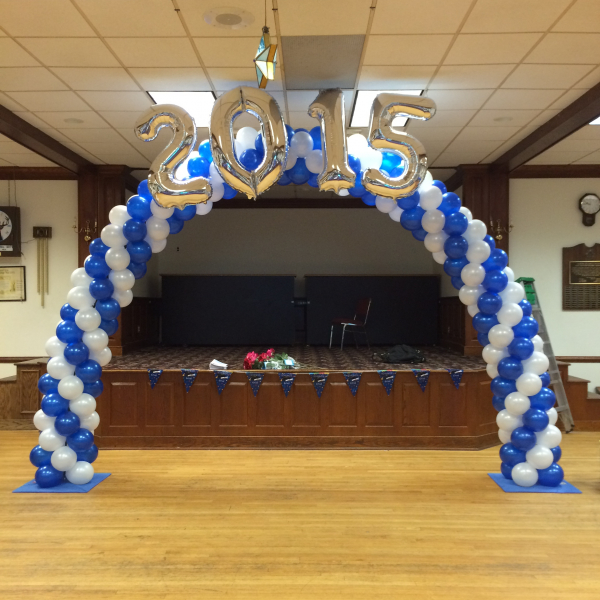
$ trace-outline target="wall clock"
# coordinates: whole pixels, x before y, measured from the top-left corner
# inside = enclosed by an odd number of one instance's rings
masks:
[[[0,206],[0,257],[21,257],[20,219],[20,208],[12,206]]]
[[[600,210],[600,198],[596,194],[588,193],[583,196],[579,201],[579,208],[583,214],[583,224],[586,226],[591,226],[595,224],[596,215]]]

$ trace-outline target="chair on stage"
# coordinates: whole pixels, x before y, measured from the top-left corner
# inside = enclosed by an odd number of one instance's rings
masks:
[[[332,321],[329,348],[332,348],[332,342],[334,326],[338,325],[342,326],[341,350],[343,350],[344,338],[347,328],[353,335],[356,347],[358,348],[356,333],[361,333],[365,335],[367,346],[370,350],[370,346],[366,326],[371,303],[371,298],[361,298],[358,303],[355,310],[355,314],[353,318],[336,318]]]

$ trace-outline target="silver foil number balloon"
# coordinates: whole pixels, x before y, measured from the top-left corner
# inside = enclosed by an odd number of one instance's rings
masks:
[[[265,91],[247,87],[238,87],[220,96],[215,103],[211,114],[210,131],[210,140],[214,163],[222,177],[227,184],[251,198],[255,198],[270,188],[283,174],[287,157],[287,133],[280,109],[276,101]],[[234,119],[244,111],[253,115],[259,120],[263,137],[265,153],[262,163],[253,171],[249,171],[240,164],[235,155],[233,125]]]
[[[395,130],[392,126],[392,122],[397,115],[422,120],[429,120],[435,113],[436,107],[434,101],[428,98],[389,93],[381,93],[375,99],[372,106],[368,140],[371,147],[381,151],[394,152],[403,158],[405,169],[399,177],[394,178],[390,177],[378,169],[370,168],[363,173],[362,184],[371,194],[392,198],[408,196],[414,193],[427,173],[428,163],[424,146],[415,138],[408,133]]]
[[[324,191],[333,191],[337,193],[343,189],[348,189],[354,187],[356,175],[349,166],[345,130],[344,96],[340,89],[329,89],[321,91],[315,100],[311,103],[308,113],[311,117],[319,119],[321,128],[321,134],[324,168],[318,178],[319,190]]]

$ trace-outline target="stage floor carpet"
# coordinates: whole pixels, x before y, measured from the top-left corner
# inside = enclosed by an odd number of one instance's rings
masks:
[[[479,451],[315,451],[186,450],[103,451],[95,465],[98,471],[113,474],[88,494],[11,494],[13,490],[32,478],[34,470],[28,461],[29,449],[38,442],[35,432],[0,432],[0,597],[4,600],[183,600],[199,598],[206,600],[387,600],[596,600],[600,595],[600,537],[597,433],[573,433],[564,437],[562,466],[582,495],[506,494],[486,475],[499,469],[497,448]]]
[[[309,370],[320,371],[373,371],[382,369],[407,370],[414,368],[433,370],[442,370],[448,368],[470,370],[485,369],[486,363],[479,357],[466,357],[452,350],[439,347],[418,348],[425,354],[426,362],[418,364],[389,364],[373,359],[373,355],[390,349],[372,347],[370,351],[365,347],[349,346],[342,351],[339,347],[330,349],[322,346],[299,346],[275,347],[276,353],[285,352]],[[227,364],[229,370],[243,370],[243,360],[249,351],[264,352],[267,348],[228,346],[196,346],[182,347],[152,346],[133,351],[123,356],[115,356],[107,368],[120,370],[156,368],[161,369],[175,369],[186,368],[207,370],[212,359],[216,359]]]

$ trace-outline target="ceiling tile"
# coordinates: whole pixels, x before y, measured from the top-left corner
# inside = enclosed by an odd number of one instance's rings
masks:
[[[583,89],[589,89],[600,83],[600,67],[596,67],[580,80],[575,83],[573,87]]]
[[[158,154],[170,140],[171,133],[167,131],[163,130],[156,139],[151,142],[145,142],[137,137],[133,128],[118,129],[119,134],[128,141],[130,145],[134,147],[139,152],[147,159],[151,161],[155,159]]]
[[[495,65],[475,65],[455,66],[445,65],[441,67],[430,86],[430,89],[474,89],[495,88],[499,85],[515,66],[511,64],[499,64]]]
[[[144,92],[139,91],[135,92],[118,92],[96,91],[83,91],[79,93],[95,110],[102,111],[121,110],[142,112],[148,109],[153,104],[149,96]]]
[[[438,110],[432,119],[428,121],[411,120],[409,128],[411,132],[424,128],[439,127],[446,127],[465,126],[473,117],[478,112],[474,109],[472,110]]]
[[[360,75],[358,88],[365,90],[391,90],[422,89],[426,87],[431,77],[435,71],[435,66],[363,66]]]
[[[282,36],[323,35],[342,35],[365,34],[368,22],[370,9],[370,2],[365,0],[346,0],[342,3],[329,1],[315,0],[304,0],[300,2],[296,0],[278,0],[279,16]]]
[[[438,110],[459,109],[477,109],[482,107],[485,102],[490,96],[494,90],[489,89],[483,90],[430,90],[426,95],[435,101]]]
[[[556,152],[560,151],[589,153],[600,149],[600,139],[571,139],[571,136],[554,145],[549,150]]]
[[[600,126],[587,125],[570,135],[568,139],[593,140],[600,140]]]
[[[122,164],[134,168],[140,168],[149,167],[151,161],[140,155],[132,149],[131,153],[121,154],[123,153],[114,153],[102,154],[97,156],[107,164]]]
[[[575,164],[600,164],[600,152],[595,152],[593,153],[588,155],[582,158],[575,161]]]
[[[105,67],[118,66],[118,62],[100,40],[96,38],[20,38],[19,41],[46,66],[67,67]]]
[[[66,90],[67,86],[46,69],[41,67],[32,67],[28,68],[0,68],[0,88],[4,91],[24,91],[47,90]]]
[[[198,67],[199,64],[190,41],[186,38],[107,38],[107,42],[116,53],[125,67]]]
[[[35,127],[42,130],[48,128],[49,125],[42,119],[38,115],[38,113],[35,114],[30,112],[19,112],[18,116],[29,123]]]
[[[408,133],[415,136],[418,140],[427,145],[433,142],[444,142],[448,143],[454,139],[458,135],[462,128],[458,126],[450,127],[441,127],[437,126],[432,122],[428,122],[429,127],[423,127],[416,129],[412,126],[416,121],[410,121],[406,130]]]
[[[523,109],[547,109],[563,92],[563,90],[529,90],[501,89],[494,93],[485,105],[485,109],[510,109],[516,107]]]
[[[523,62],[530,63],[578,64],[586,63],[592,65],[597,65],[600,52],[600,33],[549,33]]]
[[[0,159],[10,161],[14,165],[23,167],[32,166],[56,166],[55,164],[39,155],[35,153],[31,152],[26,154],[22,154],[0,155]]]
[[[100,115],[114,127],[117,129],[134,128],[136,123],[140,116],[140,111],[132,111],[128,112],[122,111],[100,111]]]
[[[502,85],[503,88],[542,89],[568,89],[589,72],[592,67],[588,65],[551,65],[529,64],[520,64]]]
[[[517,126],[522,126],[527,124],[541,112],[538,110],[510,110],[506,109],[502,110],[480,110],[469,125],[476,126],[493,126],[503,127],[508,126],[512,127]]]
[[[146,91],[210,91],[210,86],[203,70],[199,67],[192,67],[188,68],[134,68],[130,69],[131,74],[143,87]]]
[[[73,111],[69,112],[37,112],[36,114],[47,123],[51,127],[58,129],[97,128],[103,128],[110,127],[96,112],[92,111],[82,112]],[[65,122],[65,119],[69,121],[72,119],[82,120],[82,123]]]
[[[288,109],[293,112],[308,111],[310,105],[317,97],[319,93],[319,90],[304,90],[300,91],[288,91],[287,93]],[[343,91],[346,114],[348,121],[352,106],[352,100],[353,90],[346,90]]]
[[[580,152],[555,151],[551,149],[537,156],[526,164],[570,164],[578,160],[590,153],[584,151]]]
[[[367,42],[367,48],[364,60],[364,65],[436,65],[440,62],[452,39],[451,35],[380,35],[376,36],[370,36]]]
[[[565,92],[553,102],[550,108],[555,109],[564,109],[586,92],[585,90],[579,89],[574,89],[572,90],[568,90]]]
[[[446,153],[476,153],[481,156],[480,160],[496,149],[501,144],[502,140],[477,140],[457,139],[450,144],[446,149]]]
[[[140,90],[136,84],[128,74],[126,70],[121,68],[80,68],[54,67],[51,70],[74,90],[79,91],[87,90],[94,91],[108,90],[121,91],[129,91]]]
[[[220,91],[227,91],[238,86],[245,86],[256,87],[256,73],[253,67],[239,67],[237,68],[208,68],[207,71],[216,89]],[[280,72],[276,72],[276,79],[270,82],[267,91],[274,90],[283,90],[280,78]]]
[[[4,159],[0,159],[0,166],[14,166],[14,163],[12,163]]]
[[[600,3],[596,0],[578,0],[567,12],[553,28],[553,32],[598,32],[600,20]]]
[[[470,125],[462,129],[457,139],[463,141],[506,141],[520,130],[520,126],[488,127],[478,127]]]
[[[512,32],[545,32],[567,7],[571,0],[517,0],[478,0],[468,18],[463,28],[463,33]]]
[[[0,41],[0,67],[31,67],[40,66],[38,61],[28,53],[12,39],[6,38],[2,38]]]
[[[100,0],[77,0],[78,4],[100,34],[106,37],[118,36],[129,37],[148,37],[185,36],[185,32],[171,2],[166,2],[162,0]]]
[[[58,130],[60,134],[65,136],[75,143],[88,142],[101,142],[106,143],[113,142],[120,143],[122,140],[121,136],[112,128],[67,129],[62,128]]]
[[[521,129],[514,137],[514,141],[520,141],[532,133],[551,118],[560,112],[559,110],[552,110],[548,109],[541,112],[527,123]],[[499,111],[503,114],[513,114],[508,111]],[[512,125],[514,123],[508,123]]]
[[[5,94],[0,92],[0,104],[6,108],[14,112],[20,112],[26,110],[24,107]]]
[[[85,102],[73,92],[69,91],[54,91],[52,92],[10,92],[8,95],[21,104],[30,111],[72,111],[85,110],[89,109]]]
[[[116,139],[109,142],[104,142],[94,141],[90,142],[86,141],[81,141],[77,142],[81,147],[95,155],[100,157],[104,154],[110,153],[113,154],[125,154],[131,152],[135,152],[131,145],[120,136],[118,136],[118,140]]]
[[[251,66],[253,69],[253,60],[256,54],[259,40],[253,37],[227,38],[222,38],[212,37],[209,42],[202,38],[194,38],[194,42],[206,67],[244,67]],[[277,43],[275,39],[273,43]]]
[[[434,161],[433,166],[442,167],[456,167],[461,164],[476,164],[485,159],[489,152],[470,149],[466,149],[462,151],[456,152],[445,151]]]
[[[289,111],[289,117],[290,125],[295,129],[300,128],[304,128],[309,130],[314,127],[319,125],[319,121],[309,116],[306,112],[300,111]]]
[[[521,61],[526,54],[541,37],[542,33],[507,33],[503,34],[460,34],[454,42],[448,56],[444,59],[444,64],[483,64],[516,63]]]
[[[457,171],[454,169],[445,169],[431,168],[429,170],[435,180],[446,181]]]
[[[3,135],[0,142],[0,155],[6,156],[12,154],[27,154],[32,152],[32,151],[18,143],[13,141]]]

